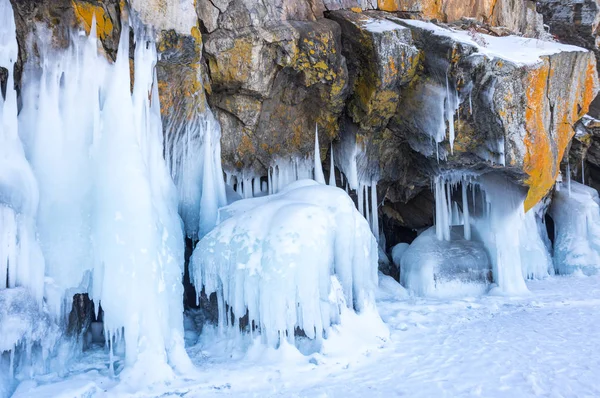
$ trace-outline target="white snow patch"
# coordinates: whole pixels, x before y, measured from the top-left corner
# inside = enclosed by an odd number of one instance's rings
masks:
[[[403,19],[397,19],[398,21],[411,26],[427,30],[438,36],[447,37],[461,43],[475,47],[478,53],[489,58],[500,58],[514,63],[518,65],[530,65],[535,64],[540,61],[540,57],[556,54],[562,52],[588,52],[588,50],[580,47],[530,38],[526,38],[518,36],[508,36],[498,37],[482,34],[481,35],[488,44],[483,46],[474,41],[470,34],[466,31],[442,28],[432,23],[423,21]]]

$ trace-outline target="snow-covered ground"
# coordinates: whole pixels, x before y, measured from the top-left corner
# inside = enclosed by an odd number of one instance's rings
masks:
[[[220,350],[219,344],[209,347],[195,346],[188,349],[197,367],[197,373],[174,381],[169,385],[154,385],[134,392],[131,396],[194,397],[238,396],[243,397],[461,397],[465,396],[504,397],[546,396],[551,397],[600,397],[600,276],[583,277],[571,276],[528,282],[531,295],[516,297],[486,296],[453,300],[398,297],[402,292],[388,277],[382,285],[387,287],[379,293],[378,310],[391,331],[389,341],[359,343],[346,334],[334,337],[328,355],[304,357],[290,349],[271,351],[264,349],[251,349],[245,357],[224,358],[211,354]],[[72,373],[65,379],[52,374],[36,382],[25,381],[14,394],[18,397],[129,396],[126,379],[119,384],[107,376],[105,353],[98,351],[85,357],[73,367]],[[369,325],[368,319],[353,319],[364,327]]]

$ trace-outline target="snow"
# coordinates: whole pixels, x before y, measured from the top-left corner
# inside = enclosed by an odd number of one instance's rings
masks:
[[[280,353],[265,350],[254,352],[254,356],[233,357],[214,354],[210,346],[195,346],[188,349],[199,369],[192,379],[178,378],[171,383],[144,387],[134,393],[124,393],[106,371],[100,353],[90,353],[80,362],[72,364],[71,375],[66,380],[55,376],[21,383],[13,397],[114,397],[150,396],[225,397],[289,396],[300,397],[391,397],[396,396],[429,397],[435,396],[470,397],[599,396],[600,392],[597,376],[600,372],[600,337],[597,332],[600,325],[600,276],[586,277],[551,277],[542,281],[527,281],[531,295],[518,297],[486,296],[457,299],[415,298],[392,294],[395,282],[380,283],[378,309],[390,332],[389,337],[376,343],[350,345],[342,352],[300,358],[292,352]]]
[[[219,216],[220,224],[197,244],[190,262],[190,278],[198,291],[203,289],[207,296],[216,292],[219,309],[219,330],[235,332],[240,329],[239,319],[248,314],[248,333],[260,333],[262,341],[270,347],[278,347],[284,342],[294,345],[296,329],[300,329],[310,339],[320,344],[323,337],[327,336],[331,325],[339,323],[344,308],[356,309],[359,313],[373,304],[374,291],[377,281],[377,245],[366,221],[357,211],[352,201],[343,190],[308,180],[302,180],[288,186],[279,193],[265,197],[241,200],[220,210]]]
[[[402,30],[406,29],[406,28],[395,23],[389,20],[383,19],[372,19],[363,24],[363,28],[370,32],[375,33],[382,33],[388,31],[398,30]]]
[[[564,44],[517,36],[508,36],[498,37],[476,33],[488,44],[484,45],[478,44],[472,37],[468,31],[449,29],[443,28],[432,23],[423,21],[393,18],[394,20],[406,25],[426,30],[438,36],[446,37],[464,44],[475,47],[477,53],[490,58],[499,58],[513,63],[519,65],[533,65],[540,61],[540,57],[556,54],[562,52],[588,52],[583,48]]]
[[[549,212],[554,222],[555,227],[554,246],[554,265],[557,273],[562,274],[582,273],[587,275],[598,273],[600,266],[600,200],[597,191],[575,181],[569,181],[570,189],[561,189],[556,191]]]

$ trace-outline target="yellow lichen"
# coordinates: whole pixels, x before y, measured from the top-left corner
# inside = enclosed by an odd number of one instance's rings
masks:
[[[97,37],[102,40],[113,33],[114,26],[110,18],[106,13],[104,9],[100,6],[93,5],[89,3],[72,0],[73,9],[78,22],[79,22],[89,36],[91,29],[94,15],[96,19],[96,25]]]

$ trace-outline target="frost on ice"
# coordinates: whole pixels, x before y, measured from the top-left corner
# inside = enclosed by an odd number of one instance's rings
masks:
[[[244,328],[251,333],[260,332],[262,341],[273,348],[284,342],[293,343],[298,332],[319,342],[326,336],[331,325],[339,322],[342,307],[355,308],[358,312],[373,305],[374,290],[377,284],[377,244],[366,220],[357,212],[353,202],[344,191],[308,180],[302,180],[290,185],[275,195],[239,201],[220,210],[220,224],[199,242],[191,259],[191,278],[198,291],[203,290],[208,295],[216,293],[219,309],[219,327],[237,330]],[[240,323],[243,316],[248,316],[245,324]]]

